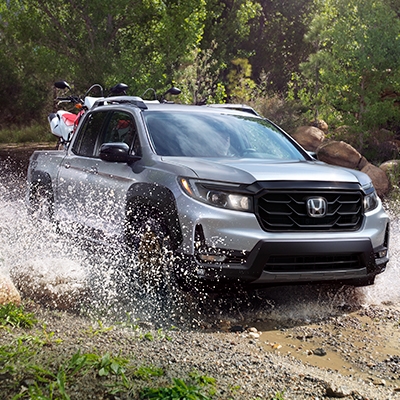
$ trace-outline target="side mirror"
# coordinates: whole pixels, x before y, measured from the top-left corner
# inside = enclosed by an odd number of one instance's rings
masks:
[[[59,82],[55,82],[54,85],[57,89],[63,89],[61,90],[67,89],[71,90],[71,88],[69,84],[65,81],[57,81]]]
[[[114,143],[105,143],[101,145],[99,155],[100,159],[110,162],[119,162],[126,163],[141,159],[140,156],[129,155],[129,147],[126,143],[122,142],[116,142]]]

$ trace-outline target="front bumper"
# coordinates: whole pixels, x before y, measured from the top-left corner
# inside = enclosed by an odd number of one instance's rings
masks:
[[[226,280],[252,284],[285,283],[331,281],[364,281],[374,277],[385,270],[388,259],[389,229],[389,217],[384,211],[380,202],[377,208],[366,214],[362,225],[359,229],[340,232],[320,231],[296,232],[269,232],[262,229],[255,215],[251,213],[224,210],[202,204],[183,196],[178,201],[178,209],[186,211],[180,215],[183,241],[178,252],[195,260],[195,273],[200,279],[212,281]]]
[[[291,241],[263,240],[259,241],[252,251],[245,256],[245,261],[240,263],[222,264],[215,264],[198,263],[196,272],[198,277],[204,280],[211,280],[215,281],[224,280],[255,284],[330,281],[344,281],[371,278],[384,271],[388,261],[387,246],[383,245],[376,249],[372,248],[371,241],[367,238],[339,240],[332,241],[328,240],[316,240],[312,241],[302,240]]]

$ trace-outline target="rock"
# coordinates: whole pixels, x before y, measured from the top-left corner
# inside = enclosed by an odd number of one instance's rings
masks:
[[[250,332],[249,331],[248,336],[253,339],[258,339],[260,336],[260,334],[256,332]]]
[[[218,328],[223,331],[229,331],[231,328],[231,321],[229,320],[220,320],[218,323]]]
[[[345,387],[341,386],[337,386],[336,384],[332,383],[328,383],[327,386],[326,391],[326,395],[329,397],[342,398],[346,397],[351,396],[352,392],[351,390]]]
[[[388,177],[384,171],[380,168],[368,163],[361,171],[365,173],[370,177],[373,184],[379,196],[385,196],[389,191],[390,186]]]
[[[298,143],[308,151],[316,151],[317,149],[325,139],[325,135],[323,131],[314,126],[301,126],[296,129],[292,136]]]
[[[394,140],[395,136],[395,135],[392,131],[382,128],[372,133],[371,138],[375,139],[378,142],[376,143],[381,143]]]
[[[17,306],[21,305],[21,298],[20,294],[9,277],[1,273],[0,274],[0,305],[13,304]]]
[[[394,160],[389,160],[381,164],[380,167],[386,174],[391,173],[400,175],[400,160],[396,159]]]
[[[374,384],[372,385],[379,386],[384,386],[386,385],[386,381],[383,379],[376,378],[374,379],[373,379],[372,383]]]
[[[233,333],[240,332],[238,333],[244,332],[245,328],[241,325],[235,325],[230,328],[230,332],[235,332]]]
[[[87,296],[88,290],[86,283],[86,275],[80,265],[68,259],[52,259],[51,261],[47,260],[33,260],[23,266],[14,267],[10,274],[16,286],[23,295],[49,307],[62,310],[73,309],[77,309]]]
[[[332,141],[321,145],[317,150],[317,156],[319,160],[325,162],[329,164],[336,165],[353,169],[361,169],[365,167],[369,162],[353,147],[347,143],[340,141]]]
[[[314,350],[313,349],[313,354],[319,356],[325,356],[327,354],[325,350],[322,348],[318,348]]]
[[[328,124],[323,120],[316,120],[311,122],[311,126],[313,126],[321,130],[325,133],[329,132],[328,131]]]

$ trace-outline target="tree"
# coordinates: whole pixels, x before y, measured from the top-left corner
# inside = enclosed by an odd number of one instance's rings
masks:
[[[230,99],[231,102],[246,103],[251,100],[252,94],[255,88],[255,82],[251,78],[252,67],[247,59],[237,58],[232,61],[233,68],[229,71],[227,78],[228,78],[228,84],[227,88]]]
[[[66,0],[62,2],[55,0],[21,0],[12,2],[0,11],[2,20],[8,20],[3,30],[12,40],[15,45],[17,54],[25,49],[36,57],[41,57],[41,61],[52,59],[47,68],[48,79],[52,80],[63,78],[75,83],[75,90],[83,91],[94,83],[100,83],[108,87],[120,81],[130,84],[135,94],[151,85],[161,88],[168,84],[175,67],[186,54],[196,47],[202,36],[205,13],[205,0],[188,0],[184,2],[176,0],[163,1],[157,0],[111,0],[107,2],[100,0]],[[20,57],[19,68],[26,68],[27,64]],[[32,62],[33,57],[29,57],[28,63]]]
[[[287,85],[291,78],[292,73],[299,72],[299,66],[301,62],[305,61],[312,50],[311,46],[303,40],[314,11],[314,0],[282,0],[278,1],[270,0],[260,0],[261,10],[251,24],[250,29],[250,34],[243,46],[249,55],[249,60],[252,65],[252,79],[263,84],[270,93],[276,93],[284,94],[287,90]],[[260,76],[264,76],[264,81],[260,82]]]
[[[188,57],[187,63],[182,63],[178,69],[174,72],[174,80],[182,90],[182,94],[180,97],[183,103],[203,104],[206,103],[220,103],[224,102],[226,98],[225,87],[219,80],[221,70],[217,67],[218,62],[214,55],[217,45],[213,42],[210,49],[202,50],[198,48],[192,50],[191,59]]]
[[[302,66],[303,76],[315,86],[309,93],[310,104],[314,104],[324,115],[336,115],[338,122],[358,126],[360,131],[379,128],[395,121],[400,122],[399,109],[395,104],[396,98],[400,92],[400,20],[392,8],[387,5],[385,0],[324,0],[321,4],[321,10],[314,19],[307,35],[307,40],[314,45],[315,51]],[[360,136],[360,146],[362,146],[362,136]]]
[[[255,20],[261,9],[259,1],[253,0],[208,0],[207,3],[205,24],[203,37],[200,43],[201,50],[210,50],[215,42],[216,46],[212,56],[217,60],[215,67],[220,69],[226,73],[232,60],[238,58],[247,58],[252,52],[252,50],[244,47],[250,33],[252,22]],[[224,80],[224,73],[220,76]]]

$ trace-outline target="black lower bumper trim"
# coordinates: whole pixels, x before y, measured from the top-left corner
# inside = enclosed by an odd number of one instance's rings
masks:
[[[377,260],[371,242],[368,238],[357,238],[359,239],[331,240],[291,240],[281,241],[267,240],[259,241],[250,253],[245,264],[198,265],[197,272],[198,276],[207,280],[225,279],[251,283],[311,281],[333,281],[373,277],[384,270],[388,259]]]

